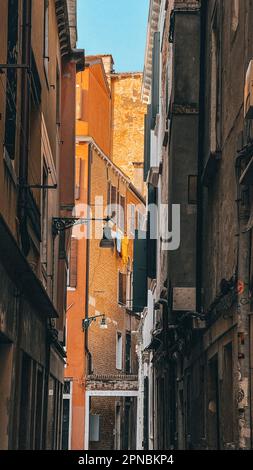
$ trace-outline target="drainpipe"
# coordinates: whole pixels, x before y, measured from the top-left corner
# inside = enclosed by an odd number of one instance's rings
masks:
[[[201,39],[200,44],[200,82],[199,105],[199,132],[198,165],[197,204],[197,230],[196,243],[197,241],[196,250],[196,311],[201,313],[202,309],[202,257],[203,245],[202,241],[203,233],[203,188],[202,184],[203,162],[204,149],[205,123],[205,93],[206,73],[206,69],[205,65],[206,61],[206,26],[207,4],[206,0],[202,0],[201,8],[200,27],[200,35]]]
[[[21,121],[20,144],[19,184],[18,215],[20,226],[20,231],[22,250],[27,257],[30,249],[30,241],[27,226],[27,216],[26,212],[27,200],[27,188],[26,188],[28,177],[28,164],[29,144],[30,122],[31,93],[29,76],[31,69],[31,26],[32,4],[32,0],[23,0],[23,15],[22,38],[22,63],[28,66],[28,70],[22,68],[21,77],[21,87],[22,91],[21,96]]]
[[[247,225],[249,217],[248,187],[243,185],[239,186],[239,178],[241,171],[241,167],[239,159],[237,159],[236,166],[236,173],[238,192],[237,200],[238,214],[238,281],[241,282],[242,287],[238,293],[237,318],[238,325],[237,329],[238,335],[238,349],[237,372],[238,380],[237,395],[238,417],[238,443],[239,449],[246,450],[251,449],[251,427],[250,384],[250,306],[249,302],[250,264],[250,236],[251,232],[247,229]]]
[[[90,241],[89,237],[90,231],[90,225],[88,225],[88,229],[86,245],[86,284],[85,315],[86,319],[88,319],[89,315],[89,276],[90,254]],[[91,173],[92,151],[91,146],[89,143],[88,158],[88,188],[87,201],[88,207],[90,207],[91,199]],[[85,352],[89,359],[90,355],[90,354],[88,342],[88,327],[85,331]],[[90,365],[88,360],[88,369],[90,369]],[[87,214],[87,215],[89,219],[89,214]],[[87,371],[90,372],[90,370]]]

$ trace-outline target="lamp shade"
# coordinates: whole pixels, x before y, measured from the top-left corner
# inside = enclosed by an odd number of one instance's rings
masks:
[[[103,232],[103,237],[100,242],[100,247],[103,248],[114,248],[114,241],[112,237],[112,233],[110,228],[108,227],[104,227]]]

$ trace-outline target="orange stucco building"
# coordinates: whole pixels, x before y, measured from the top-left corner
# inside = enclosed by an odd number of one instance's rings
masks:
[[[112,449],[126,446],[134,448],[135,433],[130,434],[131,419],[136,411],[137,381],[137,363],[135,351],[138,316],[132,312],[133,239],[135,230],[142,223],[145,212],[144,200],[127,175],[112,160],[113,126],[112,75],[110,68],[113,62],[111,56],[95,56],[86,58],[86,69],[77,77],[76,170],[76,217],[96,218],[95,221],[76,226],[73,230],[69,263],[69,283],[67,303],[67,365],[65,369],[65,397],[64,404],[68,421],[68,449]],[[115,208],[116,215],[109,223],[114,238],[111,248],[104,249],[101,244],[105,222],[97,220],[113,214]],[[117,203],[124,209],[124,213],[112,206]],[[106,329],[101,329],[101,319],[105,319]],[[90,317],[100,316],[97,321],[89,322]],[[91,207],[92,213],[87,210],[86,203]],[[86,237],[92,231],[92,237]]]

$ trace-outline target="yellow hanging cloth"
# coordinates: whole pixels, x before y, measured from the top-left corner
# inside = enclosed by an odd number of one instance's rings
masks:
[[[128,249],[129,241],[128,237],[125,236],[122,240],[121,247],[121,252],[122,260],[125,266],[128,262]]]

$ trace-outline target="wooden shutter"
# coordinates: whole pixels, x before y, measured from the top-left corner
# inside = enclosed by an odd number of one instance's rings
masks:
[[[118,300],[119,304],[126,305],[126,285],[127,275],[120,272],[119,271],[119,275]]]
[[[111,204],[113,205],[117,204],[117,190],[115,186],[111,186]]]
[[[125,355],[125,372],[128,374],[132,373],[131,372],[131,335],[130,333],[126,333],[126,338]]]
[[[146,233],[136,230],[135,234],[134,249],[133,274],[133,311],[137,312],[141,312],[147,305],[147,246]]]
[[[78,244],[78,240],[74,238],[71,238],[70,256],[69,265],[69,287],[74,288],[78,287],[77,286],[77,264]]]
[[[119,226],[122,231],[124,232],[125,230],[125,197],[120,195],[119,200],[121,209],[120,214]]]
[[[112,214],[111,213],[111,182],[109,181],[107,185],[107,214],[110,218]]]
[[[117,210],[116,206],[117,202],[117,188],[115,186],[111,186],[111,211],[112,213],[115,212],[115,215],[113,219],[114,223],[117,223]]]

